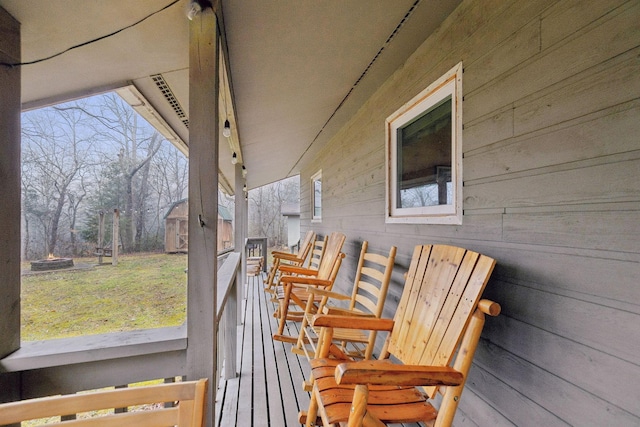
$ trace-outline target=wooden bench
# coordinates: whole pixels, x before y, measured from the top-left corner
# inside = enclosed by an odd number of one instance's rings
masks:
[[[60,424],[66,424],[84,426],[118,427],[123,426],[161,426],[202,427],[204,419],[204,405],[207,388],[207,379],[202,380],[136,387],[69,395],[47,397],[0,404],[0,426],[36,419],[58,416],[64,417]],[[80,413],[151,404],[150,408],[137,411],[112,413],[95,417],[72,420],[65,420],[66,417]],[[164,407],[167,402],[178,403],[170,407]]]

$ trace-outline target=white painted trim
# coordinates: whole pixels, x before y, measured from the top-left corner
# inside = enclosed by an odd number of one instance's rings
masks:
[[[450,70],[387,118],[385,122],[385,139],[386,143],[385,158],[386,173],[385,200],[385,223],[451,224],[462,224],[462,77],[462,61]],[[453,203],[449,205],[412,208],[396,208],[397,181],[396,177],[397,161],[396,157],[397,129],[403,126],[448,96],[452,96],[452,165]]]
[[[321,169],[311,176],[310,182],[311,182],[310,192],[311,198],[310,196],[311,202],[311,223],[322,223],[322,202],[320,205],[320,215],[318,216],[315,215],[315,182],[320,180],[321,186],[321,192],[320,197],[322,201],[322,169]]]

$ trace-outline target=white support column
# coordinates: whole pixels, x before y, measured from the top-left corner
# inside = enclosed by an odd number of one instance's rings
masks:
[[[219,45],[216,17],[212,9],[206,8],[191,21],[189,27],[190,38],[189,141],[189,238],[187,323],[188,331],[187,372],[189,379],[208,378],[209,382],[205,427],[215,426],[215,387],[217,375],[217,334],[218,328],[216,312],[217,302],[217,248],[218,188],[218,139]]]

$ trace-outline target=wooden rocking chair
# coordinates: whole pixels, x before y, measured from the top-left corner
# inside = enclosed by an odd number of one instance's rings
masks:
[[[81,413],[100,410],[169,402],[179,402],[171,407],[155,405],[147,410],[114,413],[96,417],[60,421],[59,425],[116,427],[120,426],[155,426],[202,427],[204,418],[204,403],[206,399],[207,379],[197,381],[181,382],[149,386],[135,387],[68,395],[47,397],[0,404],[0,426],[41,418],[74,415]]]
[[[304,271],[303,275],[309,275],[308,270],[318,271],[324,255],[324,250],[327,244],[328,236],[324,236],[324,238],[317,238],[317,236],[313,240],[310,252],[307,258],[307,265],[304,269],[298,271]],[[280,282],[280,278],[283,274],[290,275],[297,275],[301,273],[295,273],[295,269],[290,269],[291,265],[284,265],[280,264],[278,268],[278,277],[276,281],[276,285],[269,292],[273,294],[271,301],[275,303],[279,303],[279,298],[282,298],[283,294],[283,288]],[[279,318],[279,306],[274,314],[274,317]],[[283,269],[286,271],[283,273]]]
[[[318,270],[289,266],[281,266],[282,275],[279,280],[279,286],[277,290],[277,298],[279,305],[277,312],[279,319],[278,333],[274,334],[273,338],[280,341],[296,343],[298,337],[283,335],[286,320],[301,321],[308,298],[317,298],[318,303],[322,297],[315,297],[306,290],[308,286],[320,287],[331,290],[343,259],[345,255],[341,251],[346,237],[343,233],[333,232],[326,241]],[[300,311],[290,311],[289,308],[292,302],[299,307]]]
[[[316,345],[321,328],[313,328],[310,324],[313,315],[317,313],[366,317],[381,317],[395,260],[396,247],[392,246],[387,256],[368,252],[368,242],[364,240],[362,247],[354,281],[353,289],[350,296],[341,294],[323,289],[310,287],[306,289],[313,295],[322,297],[318,306],[314,308],[314,298],[308,298],[297,344],[291,349],[294,353],[305,356],[310,360],[318,357]],[[370,359],[373,351],[376,337],[376,331],[365,332],[360,329],[334,329],[333,340],[339,347],[341,357],[349,357],[357,359]],[[343,307],[335,305],[336,301],[342,301]],[[343,306],[348,301],[348,307]]]
[[[316,236],[314,231],[311,230],[306,233],[304,238],[300,243],[297,253],[291,253],[279,251],[272,251],[273,263],[268,275],[265,290],[270,293],[274,293],[274,289],[276,285],[279,274],[279,265],[286,265],[301,266],[306,259],[314,243]]]
[[[394,319],[357,318],[319,314],[314,317],[314,326],[323,328],[320,356],[328,356],[333,328],[356,327],[390,332],[383,348],[380,359],[354,362],[323,358],[310,361],[314,382],[309,411],[299,413],[299,421],[307,426],[315,425],[320,419],[324,427],[347,422],[349,427],[364,426],[382,426],[388,423],[423,422],[430,426],[450,426],[452,422],[484,323],[485,314],[496,316],[501,311],[498,304],[480,298],[495,264],[494,259],[460,248],[441,245],[415,247],[402,296]],[[438,390],[444,395],[438,411],[428,402]],[[390,363],[390,355],[402,364]]]

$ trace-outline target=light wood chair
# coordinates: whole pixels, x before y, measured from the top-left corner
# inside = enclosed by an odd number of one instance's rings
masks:
[[[300,243],[298,251],[295,254],[281,251],[272,251],[273,263],[268,275],[265,290],[266,291],[273,294],[279,274],[279,265],[285,265],[302,266],[313,246],[316,236],[315,231],[309,230],[305,235],[304,239]]]
[[[327,244],[328,236],[324,236],[322,239],[315,236],[310,252],[307,258],[307,265],[301,270],[292,269],[289,267],[297,267],[294,265],[279,265],[278,270],[278,278],[275,285],[270,292],[273,294],[271,301],[277,304],[279,304],[279,300],[283,297],[284,288],[280,282],[280,278],[283,274],[290,275],[299,275],[302,270],[302,275],[308,275],[308,271],[318,271],[324,255],[324,250]],[[280,316],[280,305],[279,305],[273,315],[278,319]]]
[[[301,322],[308,298],[315,298],[307,290],[308,286],[320,287],[325,289],[331,290],[343,259],[345,255],[341,252],[346,236],[338,232],[333,232],[326,241],[320,263],[317,269],[286,266],[281,267],[282,275],[279,280],[279,286],[277,290],[277,298],[279,306],[276,313],[279,318],[278,332],[272,336],[277,340],[296,344],[297,336],[283,335],[285,325],[287,320]],[[292,302],[300,309],[295,311],[289,309]],[[317,297],[319,301],[322,297]]]
[[[334,328],[355,327],[390,332],[384,345],[380,360],[368,360],[353,362],[322,358],[310,361],[314,382],[309,411],[299,413],[299,421],[309,427],[320,421],[325,427],[347,422],[349,427],[364,426],[382,426],[388,423],[423,422],[427,425],[451,426],[487,314],[494,316],[499,314],[500,306],[492,301],[479,300],[495,264],[493,259],[465,249],[442,245],[426,245],[415,248],[402,296],[394,319],[356,318],[348,316],[315,315],[313,325],[323,327],[324,343],[329,343]],[[438,410],[429,401],[438,390],[444,395]],[[330,345],[322,345],[319,355],[328,355]],[[391,363],[390,357],[401,363]]]
[[[316,344],[322,342],[319,337],[320,329],[309,325],[313,315],[317,313],[354,316],[381,317],[395,260],[396,247],[392,246],[387,256],[368,252],[368,241],[363,241],[351,295],[345,295],[320,288],[308,287],[308,292],[315,296],[320,296],[321,300],[318,306],[314,307],[314,298],[308,298],[296,346],[292,348],[293,353],[304,355],[310,360],[319,356],[317,352],[319,348]],[[338,352],[340,358],[370,359],[373,352],[377,332],[358,329],[333,329],[333,341],[337,347],[331,351]]]
[[[47,397],[0,404],[0,425],[4,425],[48,417],[73,415],[86,412],[168,402],[179,402],[172,407],[156,406],[146,410],[113,413],[75,420],[61,421],[60,425],[114,427],[127,426],[147,427],[152,426],[202,427],[204,419],[204,405],[207,389],[207,379],[196,381],[180,382],[157,385],[126,388],[69,395]]]

